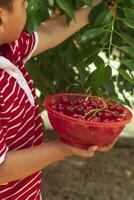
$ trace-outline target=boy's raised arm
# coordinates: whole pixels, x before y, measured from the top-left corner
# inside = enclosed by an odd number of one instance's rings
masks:
[[[76,21],[74,20],[71,21],[70,26],[67,25],[65,15],[60,15],[47,20],[42,24],[41,25],[37,31],[39,35],[39,42],[38,46],[33,55],[34,56],[44,51],[55,47],[61,43],[72,35],[83,27],[89,23],[88,17],[91,9],[89,7],[85,6],[83,7],[82,7],[76,11],[75,12],[75,17]],[[103,0],[94,0],[94,5],[95,5],[101,2]]]

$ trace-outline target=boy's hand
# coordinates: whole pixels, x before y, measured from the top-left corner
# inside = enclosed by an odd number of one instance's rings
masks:
[[[74,155],[81,157],[89,158],[94,156],[96,151],[105,152],[107,152],[111,150],[115,144],[117,140],[117,139],[113,141],[113,142],[106,146],[102,147],[94,146],[90,146],[87,150],[75,147],[70,145],[64,144],[69,151],[69,155],[68,153],[69,156]]]
[[[98,149],[97,150],[101,152],[106,152],[111,150],[115,144],[117,140],[117,137],[114,141],[106,146],[102,147],[98,147]]]
[[[96,151],[98,147],[96,146],[90,146],[87,150],[79,148],[69,145],[67,145],[67,146],[71,153],[71,155],[73,155],[81,157],[89,158],[94,156],[95,155],[95,151]]]
[[[102,3],[102,0],[93,0],[93,6],[97,6],[98,4]]]

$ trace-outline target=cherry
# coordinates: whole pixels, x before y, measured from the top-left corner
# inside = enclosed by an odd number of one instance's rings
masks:
[[[92,122],[119,122],[125,119],[126,115],[126,114],[123,107],[119,104],[116,104],[115,102],[107,100],[102,97],[101,98],[93,97],[88,98],[90,99],[80,98],[70,98],[66,96],[63,96],[58,99],[59,100],[53,99],[52,101],[50,105],[51,105],[51,108],[61,113],[75,118],[78,119],[86,120]]]
[[[57,105],[56,104],[52,104],[51,107],[52,109],[57,110]]]
[[[75,109],[76,113],[81,114],[83,114],[84,108],[84,106],[80,105],[82,106],[80,106]]]
[[[117,119],[116,117],[116,122],[119,122],[123,120],[123,118],[119,117]]]
[[[61,112],[62,111],[65,109],[64,105],[61,103],[60,102],[57,106],[57,110]]]
[[[63,95],[60,99],[60,102],[64,104],[64,105],[69,103],[69,101],[68,97],[64,96]]]
[[[111,119],[112,113],[107,111],[104,111],[102,114],[101,118],[104,120],[107,119]]]
[[[113,109],[116,111],[120,113],[123,113],[124,111],[124,109],[119,105],[118,105]]]
[[[101,102],[99,102],[97,107],[100,109],[103,109],[104,108],[104,104]]]
[[[71,106],[68,106],[64,108],[64,113],[67,115],[72,116],[70,115],[74,114]]]
[[[78,114],[73,114],[72,116],[77,119],[83,119],[83,116]]]
[[[87,120],[91,122],[101,122],[101,118],[99,117],[95,117],[93,118],[88,118]]]

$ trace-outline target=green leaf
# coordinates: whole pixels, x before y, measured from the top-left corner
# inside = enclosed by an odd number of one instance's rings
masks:
[[[65,11],[67,15],[74,19],[75,19],[74,11],[71,5],[65,0],[56,0],[56,2],[59,6],[61,9]]]
[[[131,0],[131,2],[134,6],[134,0]]]
[[[124,80],[125,79],[133,85],[134,85],[134,79],[130,77],[130,75],[124,70],[120,68],[118,70],[121,76],[123,76]]]
[[[92,0],[82,0],[84,4],[91,6],[92,4]]]
[[[93,92],[97,91],[97,90],[100,86],[104,78],[105,72],[105,65],[101,65],[94,71],[93,72],[89,77],[86,84],[88,87],[87,88],[90,86]]]
[[[121,33],[121,34],[125,42],[131,46],[133,49],[134,47],[134,38],[129,34],[122,32]]]
[[[134,19],[132,18],[124,18],[123,21],[129,28],[134,29]]]
[[[110,96],[110,100],[112,100],[118,103],[119,104],[127,105],[126,104],[122,99],[121,99],[115,96]]]
[[[128,8],[126,8],[125,10],[124,8],[124,13],[126,17],[131,17],[129,18],[134,17],[134,11],[132,9]]]
[[[95,21],[95,25],[94,23],[95,26],[100,26],[102,24],[106,24],[110,23],[111,19],[112,19],[112,15],[110,10],[108,9],[104,9],[106,10],[102,10],[104,11],[100,13],[97,17]]]
[[[128,46],[127,46],[123,45],[125,46],[120,47],[121,50],[126,53],[130,56],[134,58],[134,48],[132,48]]]
[[[133,71],[134,69],[134,60],[122,59],[121,62],[123,64],[129,68],[129,69]]]
[[[105,71],[104,79],[101,85],[102,85],[103,88],[111,94],[114,94],[115,92],[115,88],[112,78],[112,68],[110,66],[106,66]]]
[[[100,28],[94,28],[90,29],[84,33],[82,34],[80,42],[85,42],[94,38],[98,36],[102,33],[104,32],[104,30]]]

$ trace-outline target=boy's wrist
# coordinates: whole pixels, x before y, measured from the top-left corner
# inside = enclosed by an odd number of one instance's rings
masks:
[[[93,0],[93,6],[96,6],[102,2],[104,0]]]
[[[61,155],[61,159],[64,159],[70,156],[75,155],[73,153],[67,144],[64,143],[58,139],[53,141],[52,142],[54,146],[55,144],[56,148],[56,150],[57,148],[59,152],[60,150]]]

